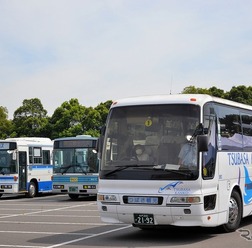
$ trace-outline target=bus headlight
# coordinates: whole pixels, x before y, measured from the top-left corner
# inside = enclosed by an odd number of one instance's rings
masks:
[[[97,200],[103,202],[119,202],[118,197],[116,195],[112,194],[98,194],[97,196]]]
[[[64,185],[53,185],[53,189],[64,189]]]
[[[172,197],[170,201],[172,203],[200,203],[200,198],[199,196],[189,197],[184,197],[180,196],[178,197]]]

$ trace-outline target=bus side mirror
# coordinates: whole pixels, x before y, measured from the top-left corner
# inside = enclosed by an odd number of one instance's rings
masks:
[[[106,126],[102,126],[100,130],[100,135],[103,136],[105,135]]]
[[[104,136],[106,128],[104,125],[100,130],[100,137],[98,138],[97,145],[96,149],[98,153],[98,157],[100,160],[102,156],[103,144],[104,140]]]
[[[98,158],[101,159],[102,158],[102,154],[103,146],[104,136],[100,136],[98,139],[97,144],[97,149],[96,149],[98,153]]]
[[[208,150],[208,136],[206,135],[199,135],[197,136],[198,152],[207,152]]]

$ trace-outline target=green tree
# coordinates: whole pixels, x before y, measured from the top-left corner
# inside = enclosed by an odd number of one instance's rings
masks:
[[[208,89],[210,95],[221,98],[225,98],[225,94],[224,90],[219,89],[215,87],[212,87]]]
[[[188,86],[183,89],[182,94],[206,94],[217,97],[221,98],[225,98],[226,96],[225,92],[222,90],[215,87],[214,86],[209,88],[210,89],[198,88],[194,87],[196,86]]]
[[[239,85],[241,86],[233,86],[229,92],[225,92],[222,90],[215,87],[212,87],[208,89],[198,88],[194,87],[196,86],[191,86],[185,87],[183,91],[182,90],[182,94],[208,94],[217,97],[230,100],[241,103],[249,105],[252,105],[252,86],[247,87],[243,85]]]
[[[50,126],[52,131],[51,134],[51,138],[54,139],[60,137],[67,137],[79,135],[84,134],[85,131],[82,124],[86,108],[84,106],[80,105],[78,99],[74,98],[67,101],[63,102],[61,106],[56,109],[52,116],[50,120]]]
[[[196,86],[187,86],[189,87],[185,87],[181,93],[184,94],[209,94],[209,90],[208,89],[198,88],[194,87]]]
[[[90,109],[86,119],[86,123],[88,123],[87,130],[87,134],[89,134],[95,137],[97,137],[100,135],[100,131],[101,127],[105,125],[106,121],[110,106],[111,106],[112,102],[113,101],[109,100],[104,103],[100,103],[98,106],[93,109]]]
[[[226,97],[225,98],[230,100],[245,104],[252,105],[252,88],[251,86],[247,87],[243,85],[239,85],[241,86],[233,86],[230,91],[226,93]]]
[[[111,101],[107,101],[106,103],[102,103],[95,108],[87,107],[80,105],[78,99],[70,99],[70,101],[65,101],[61,106],[56,109],[51,118],[48,129],[52,130],[50,137],[53,139],[60,137],[67,137],[85,134],[87,135],[91,135],[94,137],[98,137],[100,132],[100,127],[105,124],[109,106],[111,105]]]
[[[0,139],[4,139],[8,137],[10,135],[12,127],[12,123],[9,119],[8,121],[8,112],[6,107],[0,106]]]
[[[47,137],[47,133],[45,128],[49,120],[48,115],[47,117],[47,112],[43,107],[42,103],[41,102],[38,98],[35,98],[31,99],[27,99],[23,100],[23,105],[17,109],[14,113],[13,117],[14,132],[10,135],[13,137],[22,137],[20,136],[33,137],[31,136],[37,137],[41,136],[42,137]]]
[[[97,110],[99,112],[100,116],[101,120],[100,118],[100,123],[97,125],[99,125],[98,129],[99,128],[104,125],[105,125],[108,113],[111,105],[112,105],[112,101],[110,100],[107,101],[103,103],[100,103],[96,108],[95,106],[95,110]]]

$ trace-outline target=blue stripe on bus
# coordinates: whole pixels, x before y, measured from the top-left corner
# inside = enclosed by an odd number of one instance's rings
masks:
[[[70,183],[73,178],[77,178],[79,180],[75,183],[89,182],[98,183],[98,176],[77,176],[74,175],[70,176],[63,176],[65,177],[59,176],[53,176],[53,182],[56,183],[54,182],[61,183]]]
[[[14,177],[12,176],[8,177],[0,177],[0,180],[14,180]]]
[[[52,191],[52,181],[37,181],[38,183],[38,192],[45,192]],[[27,185],[27,192],[29,188],[29,182]]]
[[[251,181],[250,176],[247,168],[245,167],[247,166],[244,166],[245,174],[245,187],[244,200],[245,204],[251,204],[252,202],[252,179]]]
[[[52,169],[53,167],[53,165],[28,165],[29,167],[29,169]]]

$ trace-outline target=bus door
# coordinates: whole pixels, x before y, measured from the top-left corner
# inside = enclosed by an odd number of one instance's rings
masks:
[[[217,150],[217,123],[213,108],[210,103],[210,106],[207,105],[205,109],[204,122],[205,131],[208,137],[208,152],[203,152],[202,161],[202,177],[203,179],[202,184],[203,194],[207,194],[210,196],[207,196],[205,210],[213,210],[217,203],[217,199],[219,179],[218,175]],[[209,193],[212,192],[212,194]]]
[[[18,174],[19,180],[19,191],[26,191],[27,189],[27,159],[26,152],[19,152],[19,176]]]

